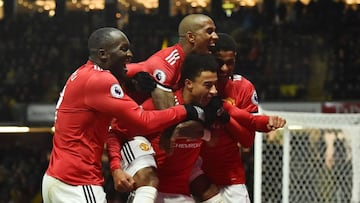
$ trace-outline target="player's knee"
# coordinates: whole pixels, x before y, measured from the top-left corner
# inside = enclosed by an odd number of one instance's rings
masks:
[[[208,200],[219,193],[219,191],[216,185],[212,183],[210,179],[204,174],[202,174],[194,179],[190,184],[190,189],[192,194],[197,200],[202,201]]]
[[[143,186],[151,186],[157,188],[158,184],[159,184],[159,180],[156,172],[156,168],[152,167],[147,167],[138,171],[134,176],[135,183],[137,188]]]

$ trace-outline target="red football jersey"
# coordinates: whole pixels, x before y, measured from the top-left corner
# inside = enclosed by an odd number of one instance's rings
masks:
[[[224,88],[219,90],[219,93],[222,97],[224,99],[231,103],[235,106],[241,109],[243,109],[251,113],[257,113],[258,111],[258,98],[257,93],[253,84],[243,76],[235,74],[232,79],[229,79]]]
[[[179,44],[174,44],[176,45],[161,50],[157,52],[151,56],[146,60],[142,62],[136,63],[127,64],[128,71],[127,74],[130,77],[134,76],[138,72],[143,71],[147,72],[153,76],[159,83],[171,88],[174,90],[179,89],[179,82],[181,74],[181,68],[184,61],[185,55],[183,49]]]
[[[159,186],[158,187],[159,192],[168,193],[190,195],[189,188],[189,179],[195,163],[198,158],[200,151],[202,143],[202,139],[180,139],[176,141],[173,151],[171,155],[167,155],[164,150],[160,149],[159,142],[160,137],[159,136],[152,140],[151,141],[153,148],[154,146],[156,160],[158,165]],[[180,104],[184,103],[182,95],[182,90],[180,89],[174,93],[176,101]]]
[[[176,141],[173,153],[169,155],[159,147],[160,133],[165,129],[162,127],[157,130],[160,132],[153,134],[147,134],[143,135],[151,142],[155,152],[155,158],[158,166],[157,170],[159,179],[160,180],[158,188],[159,192],[169,193],[189,195],[189,179],[194,165],[199,155],[201,145],[203,141],[200,139],[180,139]],[[126,127],[120,123],[112,122],[112,129],[107,144],[107,149],[109,153],[110,162],[110,166],[112,170],[120,168],[120,143],[122,142],[121,137],[128,139],[132,136],[127,135],[128,131],[122,128]],[[182,89],[178,89],[174,94],[177,104],[183,104]],[[144,109],[155,109],[151,99],[147,99],[142,105]]]
[[[133,134],[153,133],[160,127],[169,126],[173,125],[185,119],[186,115],[185,108],[179,106],[160,111],[145,111],[139,106],[129,97],[123,91],[117,80],[108,70],[104,70],[89,61],[79,68],[69,77],[56,106],[55,125],[55,132],[53,138],[53,147],[47,174],[72,185],[102,185],[103,181],[101,161],[104,145],[107,137],[111,119],[114,117],[124,124],[127,128]]]
[[[238,145],[238,140],[236,140],[224,130],[223,130],[218,138],[216,144],[211,146],[204,144],[201,150],[201,156],[203,160],[203,164],[202,166],[204,171],[216,185],[245,184],[245,173]],[[258,111],[258,100],[255,89],[252,83],[240,75],[234,75],[233,79],[229,79],[224,88],[219,90],[219,94],[230,103],[238,108],[254,113]],[[254,141],[254,131],[252,134],[242,138],[243,135],[239,135],[246,143],[246,145],[251,146]]]

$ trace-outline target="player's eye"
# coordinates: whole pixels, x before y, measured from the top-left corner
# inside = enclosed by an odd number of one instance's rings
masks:
[[[129,51],[129,46],[121,46],[120,49],[121,51],[125,52]]]
[[[218,67],[222,67],[224,65],[224,61],[218,58],[216,60],[218,64]]]
[[[215,30],[211,28],[207,29],[207,34],[211,35],[211,34],[215,32]]]
[[[231,61],[228,61],[227,60],[226,65],[231,66],[235,65],[235,61],[233,60],[229,60]]]
[[[208,82],[204,84],[206,85],[204,86],[208,89],[211,89],[215,84],[216,83]]]

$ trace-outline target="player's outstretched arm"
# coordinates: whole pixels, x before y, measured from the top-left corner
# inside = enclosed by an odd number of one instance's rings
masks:
[[[279,128],[283,128],[286,124],[286,119],[283,118],[279,116],[269,116],[269,121],[267,125],[267,127],[269,131],[278,129]]]
[[[254,136],[255,132],[240,123],[230,115],[224,108],[222,99],[218,96],[214,96],[209,103],[204,109],[206,117],[205,122],[205,126],[209,126],[210,130],[213,129],[215,130],[214,133],[216,137],[216,130],[219,126],[224,125],[223,127],[227,132],[228,135],[232,137],[238,142],[239,142],[244,146],[250,146],[253,144]]]
[[[224,102],[224,109],[228,111],[231,116],[238,122],[248,128],[255,131],[262,132],[269,132],[269,131],[284,127],[286,123],[285,119],[279,116],[256,115],[254,115],[244,110],[238,108],[226,102]]]
[[[250,147],[253,145],[254,141],[255,132],[254,131],[247,128],[248,127],[243,126],[237,122],[234,118],[230,117],[230,118],[229,122],[225,125],[225,130],[226,130],[228,135],[231,136],[237,141],[244,147]]]

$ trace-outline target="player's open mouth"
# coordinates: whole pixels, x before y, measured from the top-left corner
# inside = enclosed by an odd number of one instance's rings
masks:
[[[213,45],[208,46],[208,50],[210,54],[215,53],[215,44]]]

